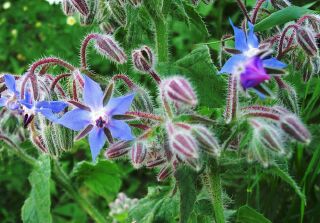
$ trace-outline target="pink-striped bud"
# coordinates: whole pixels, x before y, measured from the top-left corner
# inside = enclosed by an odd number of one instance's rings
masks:
[[[87,4],[86,0],[70,0],[70,2],[79,12],[80,13],[84,16],[87,16],[89,13],[89,8]]]
[[[291,4],[288,0],[272,0],[270,1],[273,7],[277,9],[281,9],[285,8],[292,5]]]
[[[131,161],[134,167],[137,168],[141,167],[146,158],[147,152],[147,148],[145,142],[139,141],[138,141],[134,143],[131,149]]]
[[[125,53],[118,43],[114,40],[112,36],[108,35],[97,35],[95,46],[96,50],[102,55],[105,56],[111,60],[120,64],[126,63],[127,59],[127,57]]]
[[[157,177],[157,180],[160,182],[166,180],[172,173],[173,172],[171,167],[169,166],[164,166],[160,171]]]
[[[117,23],[121,26],[126,26],[127,22],[127,17],[126,13],[125,6],[122,2],[123,1],[115,0],[109,0],[108,3],[108,8],[111,13],[112,17],[116,23]]]
[[[114,33],[115,30],[113,25],[112,24],[107,22],[104,22],[100,24],[99,27],[102,32],[106,34],[110,34]]]
[[[318,49],[315,36],[314,35],[311,30],[309,30],[306,28],[299,26],[296,31],[297,41],[301,47],[306,53],[307,54],[312,57],[316,56],[318,53]]]
[[[146,166],[148,168],[153,168],[161,166],[166,162],[166,159],[162,157],[156,157],[158,158],[151,159],[147,161]]]
[[[193,132],[199,144],[204,151],[211,155],[215,156],[219,156],[220,154],[220,146],[217,140],[213,135],[206,127],[199,125],[192,127]]]
[[[125,155],[129,152],[131,145],[131,141],[118,141],[110,146],[107,150],[105,154],[106,158],[111,159],[118,158]]]
[[[191,131],[186,130],[179,127],[171,123],[167,124],[167,130],[169,137],[169,144],[171,149],[173,153],[177,154],[182,160],[193,159],[195,159],[199,157],[198,152],[198,147],[196,139],[192,136]]]
[[[289,114],[281,117],[280,124],[281,127],[283,131],[287,133],[290,136],[300,142],[308,144],[311,140],[311,135],[307,128],[304,125],[296,116]]]
[[[153,69],[154,63],[154,55],[151,49],[147,46],[144,46],[141,48],[133,51],[132,55],[132,59],[134,67],[138,70],[144,72],[148,72]]]
[[[71,16],[75,13],[76,9],[74,7],[71,3],[70,0],[63,0],[61,4],[63,13],[67,16]]]
[[[192,106],[196,106],[198,102],[197,99],[196,95],[190,83],[184,78],[180,76],[176,76],[165,80],[163,82],[161,88],[165,95],[174,102],[180,104],[182,103],[188,105]]]
[[[141,5],[143,1],[144,0],[128,0],[128,1],[132,6],[137,7],[141,6]]]

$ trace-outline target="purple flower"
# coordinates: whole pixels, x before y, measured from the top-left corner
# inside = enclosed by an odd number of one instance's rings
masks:
[[[68,112],[59,119],[58,123],[75,131],[79,131],[82,130],[78,138],[81,138],[89,134],[89,142],[93,160],[95,160],[106,141],[109,133],[111,133],[112,137],[122,140],[132,140],[133,138],[129,125],[124,121],[112,119],[114,115],[121,115],[126,113],[129,109],[134,98],[134,94],[128,94],[128,95],[110,99],[106,105],[103,104],[104,95],[99,85],[88,77],[84,75],[83,105]]]
[[[236,75],[240,75],[242,85],[244,89],[251,88],[256,86],[265,81],[270,79],[269,75],[266,73],[265,68],[278,69],[282,69],[286,67],[286,64],[283,63],[275,58],[269,58],[265,59],[258,56],[261,51],[259,48],[259,41],[257,37],[254,33],[254,25],[248,22],[249,31],[246,33],[241,29],[235,26],[234,25],[230,19],[230,22],[234,30],[235,42],[235,49],[239,51],[239,53],[231,57],[224,65],[219,73],[224,73]],[[256,70],[256,73],[252,72]]]

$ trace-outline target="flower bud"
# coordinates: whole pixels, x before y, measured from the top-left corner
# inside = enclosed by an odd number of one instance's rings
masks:
[[[102,55],[105,56],[111,60],[118,63],[122,64],[126,62],[127,61],[127,57],[124,51],[123,50],[115,40],[109,35],[97,35],[95,46],[96,50]]]
[[[70,0],[63,0],[61,4],[63,13],[67,16],[72,16],[75,12],[76,10],[70,2]]]
[[[114,34],[114,27],[111,23],[107,22],[104,22],[100,24],[99,27],[102,32],[106,34],[110,34],[110,36],[113,32]]]
[[[135,68],[140,71],[143,72],[148,72],[153,69],[154,63],[154,55],[151,49],[147,46],[144,46],[141,48],[133,51],[132,56],[132,60]]]
[[[302,48],[306,53],[308,55],[311,57],[313,57],[317,55],[318,53],[318,48],[316,42],[316,40],[312,32],[312,31],[309,30],[300,26],[299,26],[297,30],[296,29],[297,34],[296,32],[297,41]]]
[[[204,151],[211,155],[215,156],[219,156],[220,154],[220,147],[217,140],[209,130],[203,126],[197,125],[192,128],[193,132],[194,136],[195,134],[196,139],[201,147],[202,149],[203,147]]]
[[[135,97],[133,102],[132,105],[133,110],[138,111],[140,111],[150,113],[154,113],[154,108],[152,99],[148,91],[145,89],[141,87],[140,87],[136,89],[135,90]]]
[[[173,172],[171,167],[169,166],[164,166],[160,171],[157,177],[157,179],[159,182],[163,181],[169,177],[172,173]]]
[[[118,158],[125,155],[129,152],[131,144],[131,141],[118,141],[110,146],[107,150],[105,154],[106,158],[111,159]]]
[[[279,88],[277,94],[278,92],[278,98],[282,103],[282,104],[294,113],[296,113],[296,115],[299,111],[299,107],[298,98],[295,89],[291,86],[287,84],[286,85],[286,86],[282,88]]]
[[[138,141],[134,143],[131,149],[131,161],[134,167],[137,168],[141,167],[146,158],[147,152],[147,148],[145,143],[141,141]]]
[[[78,11],[78,12],[84,16],[87,16],[89,13],[89,8],[87,3],[86,0],[70,0],[70,2]]]
[[[109,10],[111,13],[113,19],[121,26],[126,26],[127,22],[127,18],[125,9],[123,5],[117,0],[109,0],[108,2],[108,6]]]
[[[187,160],[189,158],[195,159],[199,157],[198,152],[198,146],[196,141],[194,137],[192,136],[190,131],[182,129],[175,125],[171,123],[170,123],[168,124],[167,125],[167,129],[169,137],[169,144],[171,149],[173,153],[177,154],[179,158],[183,160]]]
[[[146,166],[148,168],[153,168],[163,165],[166,161],[166,159],[162,157],[158,157],[154,159],[152,159],[147,161]]]
[[[141,6],[141,5],[143,1],[144,0],[128,0],[128,1],[132,6],[137,7]]]
[[[281,117],[280,124],[281,127],[283,131],[287,133],[290,136],[300,142],[308,144],[311,140],[311,135],[307,128],[304,125],[296,116],[289,114],[288,114]]]
[[[190,83],[184,78],[180,76],[175,77],[164,80],[161,87],[165,95],[173,101],[173,102],[186,104],[192,106],[196,106],[198,102],[197,103],[197,98],[195,93]]]
[[[98,0],[90,0],[88,4],[89,13],[86,16],[80,15],[80,24],[86,26],[84,25],[89,25],[93,24],[94,21],[96,17],[99,3]]]
[[[270,0],[271,3],[273,7],[277,9],[281,9],[285,8],[292,5],[291,4],[288,0]]]

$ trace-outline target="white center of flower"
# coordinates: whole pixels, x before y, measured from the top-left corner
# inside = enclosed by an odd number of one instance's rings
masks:
[[[91,112],[91,120],[93,124],[94,125],[100,128],[102,128],[106,125],[107,125],[109,121],[109,117],[106,110],[103,107],[102,109],[96,110]]]
[[[248,50],[243,52],[243,56],[244,55],[249,58],[257,55],[260,51],[259,49],[254,47],[250,45],[247,47],[249,47]]]

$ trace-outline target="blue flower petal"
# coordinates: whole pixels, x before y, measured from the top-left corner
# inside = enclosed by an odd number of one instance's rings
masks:
[[[106,141],[106,137],[104,132],[102,128],[95,127],[90,131],[89,136],[89,143],[92,156],[93,161],[95,161],[97,156],[98,156]]]
[[[231,26],[233,27],[235,39],[235,48],[238,50],[242,51],[246,51],[248,48],[248,46],[245,33],[243,30],[235,26],[234,25],[231,19],[229,19]]]
[[[33,101],[31,96],[31,92],[28,86],[25,91],[24,97],[24,101],[27,103],[32,104],[33,102],[31,101]]]
[[[4,97],[1,97],[0,100],[0,107],[2,107],[6,105],[8,98]]]
[[[131,140],[134,138],[132,134],[131,128],[130,127],[126,122],[118,120],[112,120],[109,125],[108,127],[114,139],[115,138],[121,140]]]
[[[98,109],[103,107],[103,92],[101,89],[100,85],[85,75],[83,75],[84,79],[84,85],[83,100],[85,104],[94,109]]]
[[[52,110],[52,112],[57,113],[58,113],[64,110],[68,105],[68,104],[62,101],[39,101],[36,105],[37,108],[46,108]]]
[[[30,109],[34,106],[33,105],[32,103],[28,103],[27,100],[20,100],[19,103],[23,105],[29,109]]]
[[[58,121],[58,123],[66,127],[75,131],[79,131],[81,130],[89,124],[90,124],[91,121],[90,112],[85,110],[79,109],[78,108],[70,111],[63,115]]]
[[[123,114],[127,112],[129,110],[135,95],[134,93],[115,98],[111,98],[107,105],[106,104],[107,113],[110,115]]]
[[[47,108],[38,108],[37,107],[36,112],[40,113],[44,116],[50,121],[52,122],[56,122],[58,121],[58,117],[53,113],[51,109]]]
[[[252,88],[253,90],[258,96],[261,100],[265,100],[267,98],[265,94],[264,94],[258,90],[254,88]]]
[[[224,65],[219,73],[221,74],[225,73],[228,74],[232,74],[234,71],[236,67],[240,63],[245,61],[246,59],[246,57],[240,54],[239,55],[235,55],[230,58],[227,61]]]
[[[249,29],[247,38],[247,42],[248,46],[250,46],[254,48],[258,48],[259,46],[259,41],[257,36],[255,35],[254,30],[254,25],[252,23],[248,22]]]
[[[280,69],[282,69],[288,66],[284,63],[280,61],[275,58],[269,58],[271,59],[267,59],[263,60],[263,63],[264,67],[273,68]]]
[[[7,75],[4,75],[5,84],[8,89],[15,94],[18,94],[18,92],[16,88],[16,82],[14,76],[9,74],[5,74]]]

